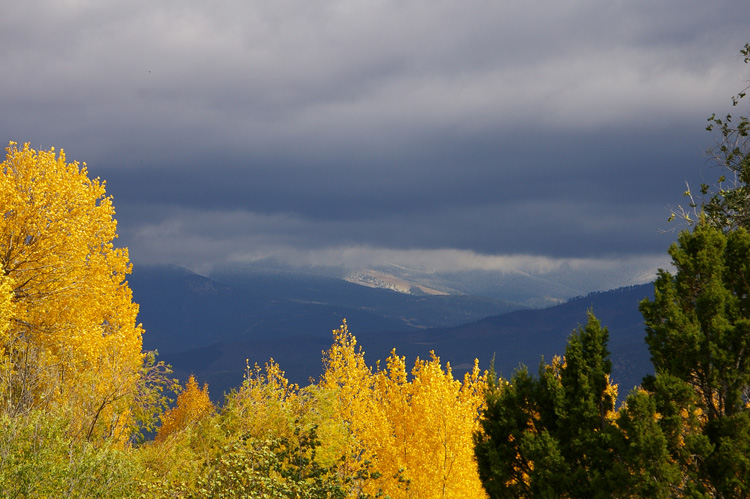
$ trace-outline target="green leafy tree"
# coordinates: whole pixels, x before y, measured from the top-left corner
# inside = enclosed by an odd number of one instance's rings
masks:
[[[718,117],[714,114],[708,118],[707,131],[718,133],[716,145],[708,149],[708,154],[723,171],[715,185],[701,184],[700,189],[701,201],[695,200],[689,186],[685,193],[690,199],[689,208],[678,207],[678,214],[672,213],[671,219],[677,217],[685,219],[691,225],[697,224],[703,214],[707,223],[729,230],[739,227],[750,228],[750,120],[746,114],[738,115],[729,113],[722,117]],[[750,87],[747,86],[731,98],[733,107],[739,107],[745,98]],[[739,52],[745,64],[750,63],[750,42]]]
[[[692,232],[684,231],[669,250],[676,274],[661,270],[655,283],[655,300],[643,300],[640,308],[645,320],[648,343],[656,375],[646,379],[644,385],[655,394],[658,411],[664,415],[662,424],[673,457],[683,470],[682,489],[709,497],[749,497],[750,492],[750,414],[747,410],[750,391],[750,235],[743,227],[727,233],[707,223],[699,223]]]
[[[257,498],[261,497],[299,499],[344,499],[348,497],[367,499],[373,497],[365,494],[349,495],[352,479],[343,477],[338,472],[338,463],[331,466],[321,465],[315,454],[321,445],[315,428],[304,429],[299,426],[295,429],[294,439],[280,438],[261,440],[250,438],[241,438],[230,441],[208,464],[209,473],[199,479],[196,487],[184,496],[194,498]]]

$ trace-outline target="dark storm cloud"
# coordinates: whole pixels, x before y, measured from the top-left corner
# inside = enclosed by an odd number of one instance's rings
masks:
[[[0,135],[38,147],[64,147],[69,158],[88,162],[91,173],[106,178],[116,203],[122,243],[130,246],[133,261],[172,261],[197,268],[232,259],[249,259],[269,254],[342,256],[350,247],[373,259],[375,252],[440,252],[439,260],[475,261],[466,255],[526,255],[555,258],[651,257],[667,248],[666,205],[679,203],[684,181],[714,180],[702,152],[711,139],[702,129],[709,114],[726,110],[729,96],[742,87],[737,52],[745,41],[750,8],[745,0],[640,2],[464,1],[321,1],[290,0],[233,2],[150,1],[32,1],[7,5],[0,20],[0,63],[3,68]]]
[[[634,133],[614,130],[590,131],[582,137],[560,132],[556,135],[529,134],[512,140],[495,139],[463,141],[449,138],[427,144],[417,153],[393,153],[367,158],[329,158],[327,163],[302,162],[297,158],[269,162],[261,158],[213,158],[199,162],[200,168],[156,166],[115,170],[109,176],[112,192],[125,191],[132,201],[153,204],[189,204],[193,209],[245,210],[257,213],[281,213],[311,220],[347,220],[358,222],[393,217],[422,216],[464,208],[480,212],[487,207],[496,206],[507,211],[509,222],[521,225],[534,224],[537,220],[514,207],[518,205],[581,203],[597,207],[587,216],[602,215],[601,211],[631,210],[644,200],[657,201],[662,208],[682,190],[680,179],[686,172],[683,164],[703,162],[700,150],[691,148],[681,151],[671,142],[684,142],[689,130],[677,139],[670,139],[667,133],[657,139],[671,154],[658,150],[651,130]],[[445,230],[443,237],[449,238],[452,230]],[[666,218],[660,209],[657,217]],[[421,245],[416,238],[411,244]]]

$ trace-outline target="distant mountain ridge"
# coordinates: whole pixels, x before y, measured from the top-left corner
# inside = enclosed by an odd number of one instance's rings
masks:
[[[206,346],[219,341],[253,340],[299,336],[328,337],[344,316],[361,325],[361,332],[400,330],[456,325],[491,315],[524,307],[520,304],[484,297],[437,295],[408,295],[382,289],[374,289],[350,283],[338,278],[279,270],[258,270],[244,273],[232,271],[205,277],[176,266],[140,266],[135,269],[129,280],[136,302],[140,304],[139,320],[144,323],[147,333],[144,337],[145,348],[157,349],[166,354]]]
[[[352,271],[344,278],[345,281],[369,287],[387,289],[407,294],[442,296],[449,295],[451,293],[434,289],[423,285],[412,283],[401,278],[374,270]]]
[[[542,308],[561,303],[573,297],[584,295],[599,288],[587,279],[593,271],[585,269],[574,272],[558,272],[550,270],[533,274],[519,270],[466,270],[440,271],[391,263],[384,263],[363,267],[312,265],[292,265],[269,258],[253,262],[221,266],[213,270],[208,277],[227,283],[250,276],[267,275],[283,276],[287,275],[306,276],[311,279],[328,278],[352,283],[365,287],[394,291],[399,293],[417,295],[464,295],[496,299],[532,308]],[[642,276],[633,275],[636,284],[643,283]]]
[[[586,319],[586,310],[591,307],[604,326],[610,327],[614,380],[628,389],[637,384],[650,367],[638,302],[653,292],[650,284],[587,295],[547,309],[525,309],[520,305],[490,298],[465,295],[411,295],[349,283],[340,278],[269,269],[250,272],[218,272],[205,277],[175,266],[136,267],[130,281],[135,300],[141,307],[139,318],[145,326],[144,349],[158,349],[162,359],[174,366],[176,373],[184,378],[191,373],[208,382],[214,397],[241,384],[246,359],[262,364],[273,356],[292,380],[302,383],[322,373],[321,353],[331,345],[331,331],[345,318],[364,349],[369,363],[385,358],[393,347],[411,363],[417,355],[424,359],[432,349],[445,361],[450,361],[457,375],[469,368],[475,357],[485,369],[495,354],[497,371],[506,377],[522,362],[535,372],[542,354],[548,360],[555,354],[562,354],[568,335]]]
[[[384,357],[391,348],[397,347],[400,354],[412,359],[417,356],[425,359],[433,349],[444,361],[449,361],[459,373],[469,369],[474,359],[478,358],[482,367],[487,368],[494,356],[497,373],[507,379],[523,363],[535,374],[543,356],[548,363],[554,355],[563,355],[568,338],[573,331],[586,323],[588,310],[592,310],[603,326],[608,328],[610,335],[609,349],[613,364],[613,381],[621,385],[621,395],[625,395],[633,387],[639,385],[643,377],[653,371],[645,339],[645,330],[643,320],[638,308],[643,298],[653,298],[653,284],[645,284],[603,292],[598,292],[572,299],[565,303],[544,309],[532,309],[513,311],[455,327],[391,333],[364,333],[356,335],[371,360]]]

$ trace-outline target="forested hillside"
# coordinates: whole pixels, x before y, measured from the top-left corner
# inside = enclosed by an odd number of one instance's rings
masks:
[[[290,271],[221,274],[205,277],[178,266],[138,266],[129,278],[130,285],[141,302],[140,319],[148,326],[149,334],[144,339],[146,347],[165,353],[173,353],[229,341],[281,340],[293,336],[315,337],[330,340],[330,324],[338,324],[345,316],[363,332],[402,331],[458,325],[510,311],[526,308],[520,304],[486,297],[463,295],[428,296],[398,293],[389,290],[368,288],[336,278]]]
[[[431,350],[439,352],[444,360],[450,362],[456,372],[462,374],[470,370],[476,358],[485,369],[494,357],[497,372],[507,377],[522,363],[535,367],[543,356],[547,359],[563,354],[567,338],[585,319],[589,308],[610,328],[613,359],[613,379],[626,390],[639,384],[642,378],[653,371],[646,344],[643,318],[638,309],[639,300],[653,296],[653,285],[649,284],[588,295],[554,307],[516,311],[490,317],[453,327],[416,329],[374,321],[382,327],[374,330],[361,315],[334,315],[326,320],[335,322],[345,317],[365,350],[370,363],[386,359],[394,346],[409,359],[428,358]],[[284,368],[289,379],[301,384],[321,374],[320,353],[330,345],[330,327],[313,331],[305,316],[291,314],[281,324],[289,330],[286,334],[273,334],[278,324],[268,326],[268,334],[240,337],[220,334],[207,336],[204,347],[190,348],[189,331],[200,331],[198,320],[182,334],[181,311],[162,307],[163,321],[173,321],[171,337],[165,338],[165,344],[181,346],[185,349],[162,349],[157,341],[145,339],[144,343],[159,348],[160,356],[172,366],[182,380],[193,374],[212,385],[212,395],[218,402],[226,392],[241,384],[246,359],[262,364],[272,356]],[[207,305],[196,306],[186,316],[206,317]],[[221,311],[230,306],[225,302],[216,306]],[[206,303],[212,303],[215,298],[207,297]],[[145,322],[149,332],[153,323]]]

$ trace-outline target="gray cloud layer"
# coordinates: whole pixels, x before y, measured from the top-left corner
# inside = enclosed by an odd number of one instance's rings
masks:
[[[746,0],[631,2],[478,0],[448,1],[395,0],[198,2],[194,1],[31,1],[6,5],[0,23],[2,137],[44,148],[63,147],[69,158],[88,162],[91,172],[106,179],[118,209],[121,237],[136,262],[170,261],[201,269],[218,262],[275,254],[332,256],[335,261],[350,247],[368,255],[439,254],[441,263],[455,255],[526,255],[551,258],[641,259],[651,265],[672,240],[659,232],[666,227],[667,205],[678,203],[685,179],[693,183],[714,178],[702,152],[712,139],[703,129],[707,115],[728,110],[729,96],[740,88],[743,68],[736,54],[746,40],[750,7]]]

